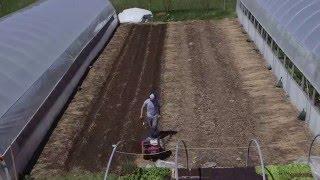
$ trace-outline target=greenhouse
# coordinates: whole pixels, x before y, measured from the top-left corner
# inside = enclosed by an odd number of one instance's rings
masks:
[[[110,2],[103,0],[57,0],[53,1],[41,1],[15,13],[0,19],[0,88],[0,152],[4,157],[11,174],[17,176],[22,172],[58,115],[63,108],[89,66],[111,36],[118,24],[117,16],[113,7]]]
[[[288,95],[290,99],[301,112],[300,116],[305,114],[305,120],[308,122],[312,132],[316,134],[320,132],[320,115],[319,111],[320,103],[320,39],[320,0],[297,0],[293,1],[289,0],[238,0],[237,7],[237,12],[239,20],[267,62],[267,66],[271,69],[276,76],[279,82]]]

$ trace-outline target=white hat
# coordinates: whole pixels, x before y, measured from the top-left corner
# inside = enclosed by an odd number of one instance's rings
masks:
[[[152,92],[152,95],[151,93],[149,97],[152,101],[155,97],[155,96]]]

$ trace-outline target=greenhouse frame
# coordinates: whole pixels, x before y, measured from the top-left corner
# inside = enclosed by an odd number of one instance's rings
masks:
[[[109,40],[118,25],[118,19],[114,8],[108,0],[55,0],[53,1],[41,1],[10,15],[0,19],[0,115],[0,152],[12,179],[18,179],[23,172],[46,135],[73,93],[77,88],[78,84],[90,65]],[[0,167],[0,175],[4,173]]]
[[[320,0],[237,0],[237,10],[238,18],[244,29],[255,44],[265,59],[268,66],[276,76],[279,82],[293,103],[302,114],[306,114],[305,119],[309,124],[311,131],[315,134],[320,133],[320,78]]]

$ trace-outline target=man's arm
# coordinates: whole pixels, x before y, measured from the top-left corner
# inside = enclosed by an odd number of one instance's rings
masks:
[[[143,118],[143,114],[144,108],[146,104],[146,102],[144,102],[141,108],[140,115],[140,119],[142,119]]]

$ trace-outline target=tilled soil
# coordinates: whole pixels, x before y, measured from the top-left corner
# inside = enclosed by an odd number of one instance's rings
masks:
[[[151,91],[160,89],[161,99],[161,117],[160,122],[161,130],[172,134],[164,138],[167,150],[174,150],[177,140],[184,140],[190,150],[190,164],[194,167],[215,165],[222,167],[244,166],[247,147],[249,139],[255,138],[259,140],[267,164],[288,163],[305,156],[310,138],[310,134],[304,123],[297,120],[298,112],[287,99],[283,90],[274,87],[276,82],[271,72],[265,67],[264,60],[254,49],[254,45],[246,41],[248,36],[243,34],[241,28],[236,20],[225,19],[220,21],[195,21],[160,24],[128,25],[120,27],[112,40],[94,66],[98,63],[109,68],[102,68],[95,70],[104,75],[96,76],[90,72],[84,83],[84,90],[80,91],[75,98],[75,103],[71,103],[44,150],[33,172],[34,176],[48,173],[55,174],[74,170],[95,171],[102,172],[106,166],[107,160],[111,152],[111,145],[122,140],[122,145],[119,150],[129,152],[140,153],[139,141],[144,137],[146,130],[138,118],[141,105]],[[128,155],[130,160],[139,164],[153,163],[134,156]],[[179,156],[181,164],[186,159],[181,152]],[[116,159],[114,167],[125,161]],[[87,101],[78,100],[88,96]],[[257,160],[255,152],[252,159]]]
[[[146,130],[142,125],[142,121],[139,119],[141,106],[151,91],[158,91],[160,76],[160,61],[166,28],[166,24],[158,24],[154,25],[126,25],[119,27],[114,37],[96,62],[82,85],[82,90],[78,92],[76,96],[57,125],[57,127],[43,151],[32,173],[32,177],[45,177],[48,175],[55,175],[62,174],[69,171],[94,171],[102,172],[106,166],[108,158],[112,149],[112,144],[122,141],[127,151],[134,152],[140,151],[140,141],[146,134]]]
[[[189,148],[191,165],[195,167],[213,165],[224,167],[244,166],[245,162],[247,146],[250,139],[259,139],[267,164],[274,164],[291,162],[301,157],[305,156],[309,141],[309,134],[304,124],[297,119],[298,113],[288,100],[282,90],[275,87],[276,82],[271,72],[268,71],[261,56],[256,53],[253,44],[247,42],[247,37],[242,32],[238,22],[231,20],[221,21],[199,21],[183,23],[172,23],[168,25],[167,36],[165,43],[165,61],[163,66],[161,87],[163,103],[162,110],[163,114],[161,124],[164,130],[173,130],[179,132],[165,143],[174,150],[177,140],[184,140]],[[179,155],[183,164],[185,158],[182,150]],[[253,147],[253,155],[258,155]],[[252,160],[258,160],[254,156]]]
[[[70,155],[67,165],[68,169],[76,167],[92,171],[104,168],[111,151],[111,145],[122,140],[126,144],[125,149],[130,152],[135,152],[140,151],[139,140],[145,135],[141,120],[139,120],[140,109],[143,102],[148,96],[150,91],[158,89],[160,74],[160,59],[166,27],[165,25],[136,25],[131,30],[125,45],[121,51],[120,55],[113,66],[111,73],[99,96],[100,97],[93,107],[80,138],[73,148]]]

